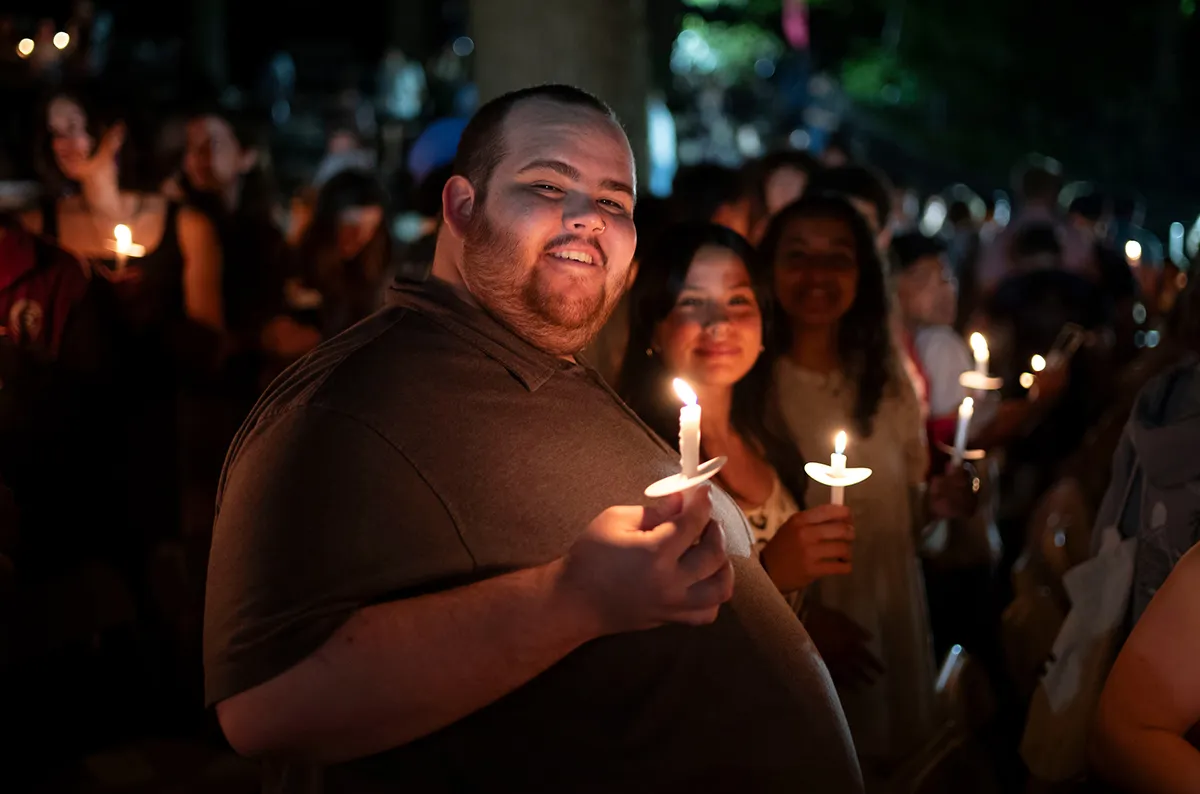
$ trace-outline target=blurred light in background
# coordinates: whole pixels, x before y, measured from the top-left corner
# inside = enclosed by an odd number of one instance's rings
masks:
[[[1022,388],[1031,389],[1035,382],[1035,379],[1034,375],[1028,372],[1023,372],[1019,378],[1019,382]]]
[[[1142,255],[1142,246],[1137,240],[1129,240],[1125,243],[1124,250],[1126,257],[1130,262],[1130,264],[1137,265]]]
[[[1145,307],[1142,303],[1138,302],[1134,304],[1132,311],[1134,321],[1139,324],[1145,322],[1147,315],[1147,311]]]
[[[1161,337],[1159,330],[1150,330],[1146,332],[1145,341],[1147,347],[1154,348],[1159,344]]]
[[[674,117],[661,96],[651,96],[647,102],[647,114],[650,167],[649,189],[652,194],[661,197],[670,196],[672,184],[678,165],[676,128]]]
[[[755,73],[760,77],[764,79],[768,79],[773,76],[776,70],[774,62],[766,58],[760,58],[755,62],[754,67]]]
[[[1011,206],[1005,194],[1001,192],[997,192],[994,202],[994,208],[993,219],[999,226],[1004,227],[1011,221]]]
[[[57,49],[62,50],[66,49],[70,43],[70,37],[68,33],[60,31],[53,36],[53,44]]]
[[[801,127],[792,131],[789,136],[789,144],[794,148],[798,150],[808,150],[812,143],[812,138],[809,132]]]
[[[1200,217],[1198,217],[1185,238],[1185,254],[1190,258],[1195,257],[1200,249]]]
[[[1046,367],[1046,361],[1043,356],[1036,354],[1031,359],[1031,367],[1034,372],[1042,372]]]
[[[932,196],[927,203],[919,224],[920,230],[925,236],[934,236],[940,232],[947,216],[947,204],[940,196]]]
[[[25,38],[20,40],[17,46],[17,52],[20,57],[25,58],[32,54],[35,44],[33,40],[29,38]]]
[[[1170,227],[1168,245],[1169,259],[1177,266],[1182,268],[1186,267],[1186,258],[1184,254],[1185,229],[1182,223],[1177,221],[1172,223]]]
[[[465,57],[469,55],[474,51],[475,45],[471,38],[467,36],[462,36],[454,40],[452,47],[454,54],[460,57]]]
[[[745,157],[750,158],[756,158],[763,154],[764,148],[758,131],[753,125],[747,124],[741,126],[737,132],[737,144],[739,152]]]

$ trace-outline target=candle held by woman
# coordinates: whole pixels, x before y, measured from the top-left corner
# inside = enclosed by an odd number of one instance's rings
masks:
[[[970,343],[973,352],[975,363],[975,370],[978,374],[986,377],[988,374],[988,369],[990,354],[986,339],[980,333],[976,332],[971,334]]]
[[[964,460],[969,427],[974,409],[974,399],[969,396],[964,399],[959,408],[952,459],[952,464],[956,467],[961,465]]]
[[[116,269],[121,271],[125,267],[132,243],[132,233],[129,227],[124,224],[118,224],[114,229],[114,238],[116,242]]]
[[[699,465],[701,411],[696,394],[687,382],[676,377],[673,382],[674,390],[683,403],[680,413],[679,445],[682,472],[685,477],[696,477]]]
[[[834,448],[830,465],[832,477],[841,477],[845,475],[847,457],[845,453],[847,442],[847,434],[843,431],[839,431],[835,437]],[[844,486],[831,486],[831,504],[840,505],[844,504]]]

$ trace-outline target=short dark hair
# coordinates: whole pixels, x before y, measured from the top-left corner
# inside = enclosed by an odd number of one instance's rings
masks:
[[[817,171],[810,179],[806,192],[839,194],[846,197],[867,201],[875,208],[881,228],[887,227],[892,209],[891,185],[888,179],[880,172],[868,166],[859,164],[851,164]]]
[[[677,223],[708,223],[722,206],[735,203],[752,196],[753,191],[744,174],[735,169],[717,163],[706,162],[680,167],[673,180],[671,197],[672,220]]]
[[[545,84],[509,92],[486,103],[476,112],[464,129],[458,145],[451,175],[464,177],[470,181],[479,195],[484,197],[491,177],[505,152],[505,142],[503,138],[503,124],[515,106],[524,101],[538,99],[563,105],[583,107],[594,111],[616,122],[616,116],[608,105],[590,93],[576,87],[562,84]]]
[[[910,231],[893,236],[889,252],[889,258],[894,272],[902,272],[913,266],[918,261],[925,258],[940,256],[946,253],[947,247],[943,241],[937,238],[927,236],[919,231]]]

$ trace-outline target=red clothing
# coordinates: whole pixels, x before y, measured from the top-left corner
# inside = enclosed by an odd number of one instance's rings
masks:
[[[9,343],[19,348],[38,351],[52,358],[58,355],[69,315],[85,296],[89,281],[80,262],[68,253],[20,228],[7,227],[0,231],[0,328]]]

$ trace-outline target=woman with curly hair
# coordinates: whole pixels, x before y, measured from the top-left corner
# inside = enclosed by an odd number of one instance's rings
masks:
[[[821,579],[809,587],[802,616],[836,682],[867,780],[886,778],[888,770],[920,749],[937,726],[934,696],[934,663],[921,570],[915,550],[920,530],[931,517],[965,516],[974,503],[968,478],[962,471],[932,479],[928,496],[924,489],[928,458],[919,403],[897,357],[889,329],[889,301],[883,267],[867,222],[845,198],[830,194],[807,195],[779,212],[765,233],[760,252],[773,269],[778,313],[774,391],[777,408],[794,442],[808,459],[819,460],[831,453],[837,432],[848,433],[850,465],[872,467],[874,476],[844,493],[856,525],[849,574]],[[810,506],[829,501],[828,489],[809,480],[805,500]]]

